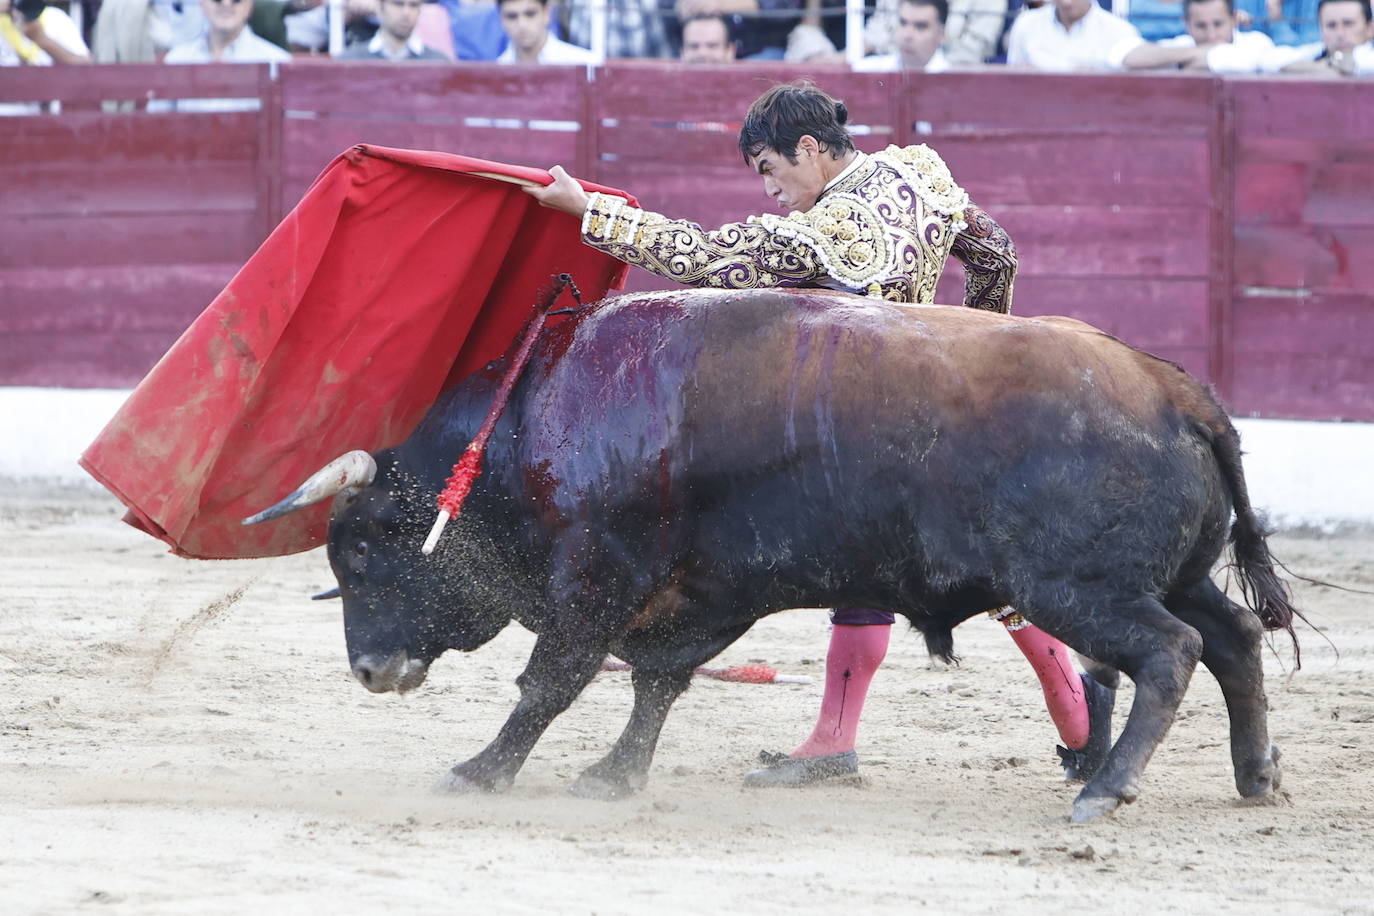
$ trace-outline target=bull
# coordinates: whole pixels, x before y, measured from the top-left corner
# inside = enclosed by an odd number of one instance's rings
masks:
[[[905,615],[935,657],[953,660],[952,627],[986,610],[1008,605],[1082,654],[1134,679],[1136,697],[1121,735],[1074,802],[1072,820],[1088,821],[1136,799],[1142,771],[1168,730],[1199,659],[1219,681],[1229,712],[1235,784],[1242,797],[1267,796],[1279,787],[1278,749],[1269,742],[1261,660],[1263,630],[1293,627],[1294,613],[1247,495],[1237,433],[1210,391],[1180,369],[1071,318],[1017,318],[958,307],[902,306],[831,292],[690,290],[606,299],[545,332],[489,444],[485,471],[433,556],[420,551],[447,468],[472,437],[490,403],[503,367],[494,363],[442,396],[405,443],[377,454],[350,452],[253,522],[333,496],[327,553],[342,595],[348,658],[357,679],[372,692],[411,690],[445,650],[475,651],[515,619],[538,636],[518,683],[521,698],[493,742],[440,780],[445,789],[499,791],[509,787],[539,737],[599,671],[608,652],[633,665],[634,708],[620,738],[571,788],[578,795],[615,798],[642,788],[665,717],[693,673],[764,616],[787,608],[844,605],[883,607]],[[1210,574],[1229,540],[1246,608],[1224,596]]]

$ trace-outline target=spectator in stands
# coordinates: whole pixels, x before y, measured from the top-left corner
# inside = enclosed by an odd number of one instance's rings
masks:
[[[1267,72],[1282,72],[1314,77],[1340,78],[1358,76],[1374,76],[1374,24],[1371,20],[1371,0],[1320,0],[1317,12],[1322,41],[1295,47],[1276,47],[1267,58],[1263,69]]]
[[[834,15],[826,16],[824,12],[827,6],[833,12],[843,11],[843,0],[804,0],[801,20],[788,34],[784,60],[794,63],[845,63],[845,55],[836,48],[843,45],[843,17]]]
[[[321,53],[329,51],[330,23],[333,11],[325,0],[288,0],[282,13],[283,45],[298,52]],[[346,47],[353,44],[370,42],[377,30],[380,17],[380,0],[344,0],[344,42]],[[259,17],[255,16],[251,24],[261,37],[274,40],[272,35],[264,33],[259,27]]]
[[[200,5],[208,24],[207,32],[200,37],[172,48],[164,59],[166,63],[175,64],[234,62],[250,63],[287,62],[292,59],[291,54],[276,45],[257,36],[247,24],[253,10],[253,0],[200,0]]]
[[[740,54],[743,58],[780,60],[784,58],[789,34],[799,24],[803,5],[801,0],[676,0],[676,10],[679,20],[683,22],[700,15],[719,15],[729,17],[734,27],[734,33],[740,46]],[[780,15],[791,11],[792,16]]]
[[[1184,0],[1186,34],[1156,42],[1130,38],[1118,44],[1111,54],[1114,65],[1131,70],[1166,69],[1206,69],[1221,73],[1260,72],[1267,55],[1275,48],[1272,40],[1260,31],[1239,31],[1233,0]]]
[[[944,72],[950,66],[941,45],[945,39],[948,10],[947,0],[901,0],[897,16],[896,49],[890,54],[864,56],[852,69],[861,72],[892,72],[902,70],[922,71],[930,73]]]
[[[684,63],[699,64],[728,64],[736,60],[736,43],[732,36],[730,23],[725,17],[718,15],[702,15],[689,18],[683,23],[681,59]]]
[[[90,52],[73,20],[63,10],[32,0],[0,0],[0,65],[24,65],[81,64],[90,63]]]
[[[1013,23],[1008,40],[1008,64],[1049,71],[1101,70],[1110,67],[1110,52],[1122,41],[1139,38],[1139,33],[1133,25],[1101,8],[1094,0],[1054,0],[1042,7],[1024,10]]]
[[[606,58],[670,58],[674,56],[668,34],[667,22],[673,17],[674,0],[613,0],[606,10],[607,38],[605,52]],[[600,0],[567,0],[567,32],[570,42],[585,47],[592,47],[592,4]]]
[[[150,63],[156,61],[159,54],[171,46],[169,25],[160,19],[158,6],[145,0],[103,0],[94,25],[91,42],[94,60],[100,63]],[[192,34],[186,36],[185,40],[192,38]]]
[[[945,28],[945,38],[942,46],[943,56],[951,64],[959,66],[980,64],[999,54],[998,43],[1003,31],[1008,5],[1007,0],[951,0]],[[900,0],[876,0],[873,14],[865,25],[864,39],[868,55],[887,54],[895,51]]]
[[[444,61],[448,59],[442,54],[425,46],[424,42],[414,33],[425,0],[380,0],[379,19],[379,28],[370,41],[353,43],[340,56],[345,59],[356,59],[386,60],[394,62],[413,61]]]
[[[546,0],[498,0],[501,22],[509,41],[507,49],[497,58],[497,62],[505,64],[597,64],[596,56],[587,49],[561,40],[550,33],[551,11]]]

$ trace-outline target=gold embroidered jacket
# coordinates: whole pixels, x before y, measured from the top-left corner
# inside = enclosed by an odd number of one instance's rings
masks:
[[[688,285],[733,288],[773,286],[825,286],[907,303],[931,303],[947,257],[952,254],[963,263],[966,274],[964,305],[1009,312],[1017,262],[1013,244],[1002,229],[970,201],[937,154],[924,145],[902,148],[893,146],[870,156],[823,193],[810,211],[754,217],[707,232],[695,224],[629,206],[623,198],[593,193],[582,220],[583,241],[633,265]]]

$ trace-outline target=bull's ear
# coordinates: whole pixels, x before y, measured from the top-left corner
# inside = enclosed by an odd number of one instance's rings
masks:
[[[341,597],[341,591],[339,587],[336,587],[314,595],[310,599],[315,601],[332,599]]]

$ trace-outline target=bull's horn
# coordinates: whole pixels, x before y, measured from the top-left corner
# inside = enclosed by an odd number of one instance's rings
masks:
[[[336,459],[314,474],[283,500],[268,509],[244,519],[241,524],[250,525],[277,518],[296,510],[319,502],[336,494],[349,487],[364,487],[370,484],[376,476],[377,466],[371,454],[362,450],[353,450]]]
[[[341,597],[341,591],[340,587],[335,587],[311,596],[311,600],[315,601],[332,599]]]

